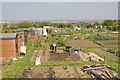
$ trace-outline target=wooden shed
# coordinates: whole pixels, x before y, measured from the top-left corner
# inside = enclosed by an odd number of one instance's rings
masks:
[[[31,38],[31,28],[20,28],[16,30],[16,34],[17,32],[20,36],[20,39],[21,41],[20,40],[21,44],[26,45],[27,41],[27,40]]]
[[[0,49],[0,53],[2,54],[2,58],[14,58],[19,56],[20,54],[20,38],[19,34],[13,33],[4,33],[0,34],[0,39],[1,45],[0,43],[1,48]]]
[[[43,28],[31,28],[31,39],[33,40],[37,40],[41,37],[39,36],[42,36],[42,32]]]

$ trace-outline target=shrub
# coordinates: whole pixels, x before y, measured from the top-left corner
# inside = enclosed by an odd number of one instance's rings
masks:
[[[115,54],[116,52],[116,51],[110,48],[106,50],[107,52]]]
[[[92,30],[86,29],[82,29],[78,32],[81,34],[92,34],[93,33]]]
[[[61,38],[57,40],[57,42],[59,45],[60,46],[65,46],[66,44],[66,42],[64,38]]]
[[[120,56],[120,50],[117,50],[116,55]]]
[[[110,48],[105,50],[107,51],[107,52],[118,55],[119,57],[120,55],[120,50],[118,49],[114,49]]]

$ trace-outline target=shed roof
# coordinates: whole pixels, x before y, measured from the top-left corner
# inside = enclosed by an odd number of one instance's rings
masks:
[[[30,28],[20,28],[15,31],[23,31],[27,30],[28,31],[32,29]]]
[[[16,38],[17,34],[15,33],[1,33],[0,36],[0,38]]]

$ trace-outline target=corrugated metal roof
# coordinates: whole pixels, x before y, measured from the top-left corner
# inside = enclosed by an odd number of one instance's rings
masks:
[[[0,36],[0,38],[16,38],[16,35],[18,34],[14,33],[1,33]]]

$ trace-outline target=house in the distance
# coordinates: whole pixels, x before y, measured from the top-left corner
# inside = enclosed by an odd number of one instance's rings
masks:
[[[18,57],[20,54],[20,36],[18,34],[14,33],[4,33],[0,34],[0,43],[1,41],[0,47],[1,45],[0,51],[3,59],[4,58],[13,58],[11,59]]]

